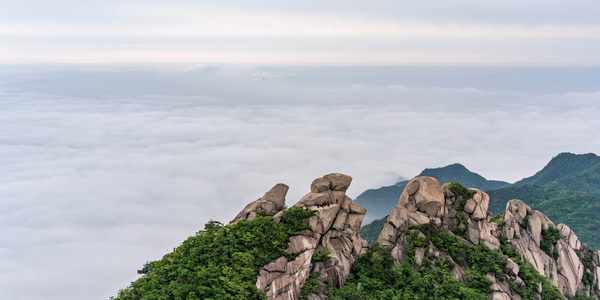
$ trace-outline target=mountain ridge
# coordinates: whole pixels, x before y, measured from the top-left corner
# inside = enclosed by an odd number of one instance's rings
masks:
[[[310,192],[289,209],[285,205],[288,186],[279,183],[259,199],[250,203],[227,225],[211,220],[202,230],[158,261],[147,263],[139,272],[142,276],[112,299],[258,299],[289,300],[312,299],[318,300],[367,299],[562,299],[576,297],[580,299],[600,299],[600,251],[593,252],[580,242],[574,232],[564,224],[556,225],[542,213],[532,209],[520,200],[509,200],[504,213],[493,218],[487,209],[490,198],[485,192],[474,188],[469,189],[456,182],[441,185],[436,178],[423,176],[411,179],[406,185],[397,204],[391,211],[375,246],[371,247],[358,235],[366,211],[344,194],[353,178],[335,172],[316,179],[311,184]]]
[[[365,216],[365,222],[370,222],[388,214],[391,208],[395,206],[400,195],[408,182],[408,179],[389,186],[385,186],[377,189],[370,189],[362,193],[355,198],[355,203],[361,205],[367,209],[367,213]],[[484,177],[476,173],[469,170],[464,165],[457,163],[437,168],[426,168],[416,177],[423,176],[427,176],[436,178],[441,182],[457,181],[468,187],[477,187],[484,190],[487,188],[498,188],[509,184],[508,182],[493,180],[488,180]]]
[[[492,213],[497,214],[504,210],[508,201],[512,199],[521,199],[534,209],[538,209],[554,219],[568,225],[577,231],[581,239],[594,249],[600,249],[600,219],[595,217],[596,209],[600,204],[600,157],[592,153],[582,154],[575,154],[567,152],[562,152],[552,158],[543,169],[531,176],[518,181],[513,184],[507,184],[499,188],[489,189],[481,188],[490,195],[489,209]],[[364,238],[371,243],[377,238],[374,234],[365,234],[368,232],[373,233],[380,229],[371,229],[371,222],[381,222],[381,217],[388,215],[381,212],[391,208],[392,199],[400,196],[396,189],[396,196],[389,192],[385,202],[378,199],[374,200],[387,205],[375,209],[373,214],[367,213],[363,228]],[[426,174],[436,178],[441,182],[460,181],[464,176],[466,168],[456,167],[457,163],[440,168],[425,169],[421,174]],[[369,209],[371,208],[369,196],[378,192],[374,189],[370,194],[364,193],[361,198],[357,197],[357,202]],[[478,187],[468,180],[464,185],[471,187]],[[468,178],[479,178],[480,174],[472,173]],[[446,170],[457,170],[455,174]],[[439,173],[447,175],[441,177]],[[489,182],[495,181],[485,179]]]

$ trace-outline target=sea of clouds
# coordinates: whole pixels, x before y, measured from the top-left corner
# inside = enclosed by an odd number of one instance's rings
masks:
[[[265,67],[208,65],[56,66],[10,66],[0,68],[0,275],[0,295],[7,299],[106,299],[138,277],[136,271],[147,261],[158,259],[212,219],[227,223],[246,205],[280,182],[291,185],[287,199],[289,207],[309,191],[311,180],[331,172],[342,172],[355,178],[348,193],[352,198],[366,190],[414,176],[426,167],[438,167],[457,162],[490,179],[514,181],[533,174],[559,152],[599,153],[600,93],[593,83],[599,80],[600,68],[317,67]]]

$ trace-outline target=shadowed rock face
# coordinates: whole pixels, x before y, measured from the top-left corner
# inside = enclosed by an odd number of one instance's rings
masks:
[[[533,211],[526,204],[519,200],[512,200],[507,203],[504,219],[505,225],[499,229],[497,224],[489,221],[491,215],[488,211],[489,197],[485,192],[475,189],[469,189],[472,198],[466,199],[457,198],[449,189],[448,183],[441,186],[435,179],[428,177],[417,177],[409,182],[399,199],[399,204],[393,208],[378,239],[380,244],[393,246],[392,254],[398,262],[404,260],[404,250],[407,240],[404,231],[412,225],[434,224],[438,229],[447,231],[460,225],[457,215],[461,212],[468,223],[465,236],[460,238],[467,244],[478,245],[482,243],[495,250],[500,246],[499,237],[504,233],[508,238],[508,245],[519,254],[521,259],[529,261],[541,274],[553,282],[564,294],[572,297],[579,293],[599,300],[600,270],[600,251],[591,253],[579,242],[576,235],[563,223],[555,227],[561,235],[553,248],[558,254],[557,260],[541,249],[540,244],[543,239],[542,231],[555,225],[539,211]],[[489,277],[493,281],[491,299],[521,299],[521,296],[511,291],[508,282],[512,281],[518,286],[524,283],[519,276],[519,266],[509,258],[505,257],[506,263],[504,269],[508,277],[504,280],[498,280],[493,276]],[[416,261],[427,252],[435,256],[453,260],[448,256],[431,244],[429,249],[416,249]],[[465,271],[457,264],[451,273],[463,283]],[[585,286],[582,280],[584,273],[593,274],[593,286]],[[592,262],[592,267],[586,267],[583,263],[584,257]]]
[[[261,269],[256,284],[258,288],[266,292],[268,299],[285,299],[294,300],[300,298],[301,289],[311,273],[321,272],[320,282],[319,286],[323,289],[327,286],[328,280],[335,288],[343,285],[356,259],[366,251],[369,244],[358,235],[366,209],[352,203],[352,199],[344,194],[353,179],[345,174],[334,173],[315,179],[310,188],[311,192],[302,198],[295,206],[303,209],[315,211],[315,215],[304,221],[312,229],[303,231],[291,238],[288,245],[290,253],[297,256],[293,260],[283,257],[271,262]],[[269,209],[266,214],[273,215],[274,220],[278,221],[284,212],[285,202],[284,198],[287,191],[287,186],[277,185],[263,197],[250,204],[235,218],[233,222],[241,220],[252,220],[258,211]],[[317,251],[322,253],[329,252],[327,261],[313,262],[312,257]],[[326,294],[311,294],[311,299],[327,299]]]

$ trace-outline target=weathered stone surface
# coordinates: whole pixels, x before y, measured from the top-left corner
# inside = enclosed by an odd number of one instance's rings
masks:
[[[350,203],[350,213],[361,214],[366,214],[367,210],[364,208],[356,204],[352,203]]]
[[[417,211],[413,211],[415,212],[410,212],[408,213],[408,217],[412,220],[414,220],[416,224],[422,225],[423,224],[430,223],[430,220],[428,216],[424,213]]]
[[[287,268],[287,265],[288,261],[286,257],[282,257],[278,259],[274,261],[273,261],[265,266],[264,267],[265,271],[272,272],[277,272],[281,273],[286,272]]]
[[[513,300],[510,296],[509,294],[502,292],[493,292],[491,295],[490,299],[493,300]]]
[[[573,248],[567,245],[562,239],[557,242],[557,249],[559,253],[558,261],[558,265],[562,270],[561,274],[566,277],[567,285],[563,286],[566,290],[567,294],[572,297],[575,296],[576,293],[583,277],[583,265],[580,260]]]
[[[388,223],[391,223],[397,228],[405,227],[403,225],[407,222],[408,216],[408,211],[404,206],[398,205],[392,209],[392,210],[389,216],[388,217]]]
[[[581,246],[581,244],[576,235],[569,227],[564,224],[560,224],[555,228],[559,230],[561,238],[572,248],[576,250],[580,250]]]
[[[318,242],[315,238],[304,235],[299,235],[295,236],[291,236],[289,243],[290,250],[292,254],[300,253],[306,250],[313,249],[317,248],[316,247]]]
[[[346,191],[350,185],[352,180],[352,177],[343,174],[337,173],[332,173],[334,174],[329,174],[322,177],[330,182],[331,190],[336,191]]]
[[[418,210],[432,216],[434,216],[439,213],[445,202],[443,189],[437,179],[430,177],[418,177],[409,181],[399,200],[399,205],[405,207],[410,211],[414,211]]]
[[[466,203],[464,209],[464,211],[470,214],[474,211],[477,204],[474,199],[468,199]]]
[[[311,192],[314,193],[319,193],[324,192],[331,189],[331,182],[328,180],[324,178],[317,178],[312,182],[311,187]]]
[[[339,286],[344,283],[356,259],[366,251],[369,244],[358,235],[366,209],[352,203],[352,199],[345,195],[345,191],[350,185],[352,178],[346,175],[335,173],[314,180],[311,186],[311,192],[305,196],[294,206],[315,211],[315,215],[303,221],[311,228],[311,231],[303,231],[298,235],[291,237],[288,246],[291,253],[300,253],[293,261],[288,261],[284,256],[268,264],[260,270],[256,285],[260,289],[266,292],[268,299],[278,299],[295,300],[299,299],[301,289],[314,268],[323,271],[320,285],[324,285],[328,281],[332,282],[333,286]],[[317,251],[325,251],[329,251],[329,259],[324,262],[312,263],[312,256]],[[277,207],[274,202],[266,205],[259,203],[252,204],[252,208]],[[310,296],[315,299],[326,299],[326,294],[314,294]]]
[[[266,212],[269,215],[275,215],[281,211],[285,208],[285,197],[289,188],[287,185],[281,183],[276,185],[270,190],[262,197],[255,201],[249,204],[237,215],[231,223],[236,223],[240,221],[245,220],[252,221],[256,215],[257,212],[262,211]]]
[[[504,271],[507,273],[515,276],[518,275],[520,268],[516,263],[509,258],[507,258],[507,261],[505,266],[504,267]]]

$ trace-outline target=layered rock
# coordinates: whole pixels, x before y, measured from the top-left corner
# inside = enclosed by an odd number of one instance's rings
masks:
[[[563,223],[555,227],[561,237],[553,244],[549,254],[540,247],[543,237],[541,232],[555,226],[542,212],[533,210],[520,200],[512,200],[507,203],[507,207],[504,217],[505,222],[504,231],[509,238],[509,242],[516,247],[518,253],[535,267],[538,272],[552,281],[563,294],[573,297],[577,294],[592,296],[597,300],[599,294],[598,287],[600,277],[595,272],[600,269],[597,262],[593,262],[592,256],[600,256],[600,252],[592,253],[583,248],[576,235]],[[583,278],[585,273],[593,274],[593,283],[596,287],[584,285]],[[592,268],[584,266],[584,258],[592,262]]]
[[[520,200],[509,200],[503,218],[494,217],[494,223],[488,210],[489,197],[486,193],[477,189],[452,191],[450,183],[442,185],[433,177],[417,177],[410,181],[399,198],[398,205],[393,208],[378,239],[379,244],[392,246],[391,255],[400,263],[407,258],[406,246],[409,242],[406,233],[417,230],[419,238],[424,236],[421,228],[434,228],[439,232],[450,232],[466,247],[484,245],[492,249],[508,249],[509,257],[504,255],[500,261],[503,271],[500,275],[492,273],[486,275],[492,283],[489,299],[522,299],[516,291],[526,287],[526,277],[522,277],[519,261],[527,261],[543,276],[549,279],[566,296],[584,295],[600,300],[600,252],[591,252],[565,224],[555,225],[541,212],[533,210]],[[358,235],[366,209],[355,204],[345,193],[353,179],[349,176],[335,173],[316,179],[311,184],[310,192],[293,206],[301,209],[314,211],[314,216],[304,220],[310,229],[302,231],[290,238],[288,251],[290,255],[279,258],[262,267],[255,286],[266,292],[268,299],[299,299],[303,287],[311,274],[319,272],[319,293],[309,295],[311,299],[328,299],[324,292],[329,284],[335,288],[343,285],[356,259],[367,250],[367,243]],[[279,183],[261,198],[249,204],[233,221],[247,220],[252,221],[258,211],[264,211],[277,222],[285,213],[285,197],[288,187]],[[418,267],[426,258],[441,258],[456,265],[450,272],[460,281],[466,282],[467,267],[464,257],[453,257],[443,250],[437,248],[430,240],[428,247],[414,249],[414,266]],[[534,289],[541,293],[542,287],[534,285]]]
[[[393,246],[391,254],[399,262],[404,261],[406,255],[404,249],[408,242],[405,232],[422,225],[431,223],[440,231],[453,232],[466,245],[475,245],[484,244],[492,249],[498,249],[501,245],[499,237],[508,238],[507,245],[524,261],[528,261],[542,275],[554,283],[563,294],[572,297],[578,294],[590,296],[595,299],[599,299],[600,271],[600,251],[593,253],[578,241],[577,236],[563,223],[555,227],[561,237],[554,243],[545,240],[545,245],[552,244],[548,254],[540,246],[544,241],[544,232],[555,225],[539,211],[534,211],[520,200],[509,200],[502,222],[490,222],[491,213],[487,212],[489,197],[485,192],[475,189],[469,189],[470,197],[456,196],[450,189],[448,184],[441,185],[436,179],[429,177],[417,177],[410,181],[400,196],[398,205],[393,208],[378,239],[379,244]],[[489,279],[493,281],[491,299],[521,299],[520,295],[511,290],[509,282],[519,287],[526,283],[519,276],[519,267],[513,260],[504,256],[504,277],[500,280],[489,274]],[[460,281],[465,282],[465,268],[454,261],[449,255],[438,249],[430,242],[429,248],[415,250],[415,263],[420,264],[424,256],[439,257],[452,261],[456,266],[451,273]]]
[[[288,246],[293,259],[282,257],[268,264],[261,269],[256,284],[258,288],[266,292],[268,299],[283,299],[292,300],[299,299],[302,288],[311,273],[320,272],[319,285],[324,289],[329,281],[335,288],[343,285],[356,259],[367,250],[369,244],[358,235],[366,209],[352,203],[352,199],[345,194],[352,180],[351,176],[335,173],[314,180],[311,186],[311,192],[305,196],[294,206],[302,209],[315,211],[315,215],[305,220],[305,224],[309,226],[312,230],[305,230],[290,239]],[[263,197],[250,204],[235,218],[234,222],[241,220],[252,220],[258,211],[265,211],[277,221],[283,213],[285,204],[284,198],[288,188],[277,185]],[[313,261],[313,256],[318,253],[322,254],[328,253],[327,258],[319,261]],[[326,299],[326,295],[312,294],[311,299]]]
[[[289,188],[287,185],[280,183],[267,192],[266,192],[264,196],[252,202],[245,207],[234,219],[231,223],[236,223],[243,220],[252,221],[255,217],[257,212],[264,211],[268,215],[274,216],[280,213],[282,214],[285,207],[285,197]]]

